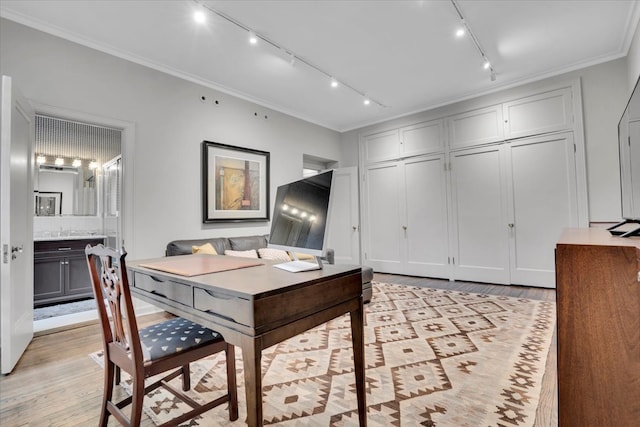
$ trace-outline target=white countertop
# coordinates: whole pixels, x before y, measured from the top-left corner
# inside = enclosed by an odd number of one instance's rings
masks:
[[[100,234],[72,234],[68,235],[56,236],[58,235],[44,236],[39,235],[34,237],[33,241],[48,241],[71,240],[75,240],[98,239],[104,239],[108,236]]]

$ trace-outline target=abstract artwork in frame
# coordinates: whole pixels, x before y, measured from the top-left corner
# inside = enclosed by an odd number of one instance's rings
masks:
[[[203,193],[203,223],[226,222],[269,221],[269,152],[234,146],[207,141],[203,141],[202,145]]]

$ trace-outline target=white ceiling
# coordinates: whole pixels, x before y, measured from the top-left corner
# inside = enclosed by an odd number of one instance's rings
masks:
[[[1,16],[106,52],[237,96],[335,130],[344,131],[527,82],[625,56],[639,19],[640,8],[637,1],[597,0],[536,0],[458,1],[458,5],[496,72],[496,81],[491,81],[489,72],[483,69],[481,57],[469,37],[457,38],[454,33],[461,23],[454,7],[449,0],[427,1],[213,1],[169,0],[159,1],[0,0]],[[248,44],[248,32],[209,10],[214,8],[264,38],[255,46]],[[208,6],[206,24],[197,24],[193,19],[193,12]],[[270,40],[299,58],[292,67],[287,56],[265,40]],[[323,72],[344,83],[336,89],[329,87],[329,78]],[[380,104],[363,105],[363,94]]]

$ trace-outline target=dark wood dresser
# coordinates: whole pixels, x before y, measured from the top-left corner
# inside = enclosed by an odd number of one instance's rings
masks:
[[[579,426],[640,426],[640,238],[623,238],[612,236],[604,229],[566,229],[556,247],[558,358],[559,421],[560,427]]]

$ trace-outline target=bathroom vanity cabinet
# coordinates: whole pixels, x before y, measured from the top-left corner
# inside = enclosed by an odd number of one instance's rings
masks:
[[[76,238],[72,239],[34,241],[34,306],[37,307],[54,303],[68,302],[94,296],[92,288],[84,251],[87,244],[94,245],[105,242],[103,238]]]

